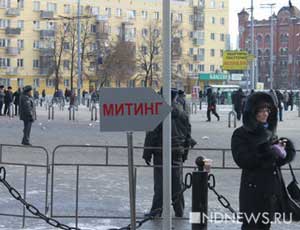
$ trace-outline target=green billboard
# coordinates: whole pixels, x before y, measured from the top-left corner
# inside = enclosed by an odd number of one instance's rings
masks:
[[[199,80],[207,80],[205,81],[214,80],[218,80],[223,81],[228,80],[229,75],[224,73],[202,73],[198,74],[198,76]]]

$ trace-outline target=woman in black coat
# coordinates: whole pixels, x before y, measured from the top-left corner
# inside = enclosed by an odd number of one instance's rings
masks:
[[[240,211],[242,214],[242,222],[243,220],[242,230],[265,230],[270,229],[271,222],[274,218],[275,213],[280,212],[281,192],[281,187],[278,172],[279,167],[293,160],[295,156],[295,150],[292,142],[285,138],[277,138],[276,134],[277,120],[277,108],[271,95],[267,93],[257,92],[248,97],[243,114],[243,126],[235,130],[232,137],[231,144],[233,157],[235,162],[242,170],[239,199],[240,203]],[[252,215],[258,218],[256,221],[248,219]]]

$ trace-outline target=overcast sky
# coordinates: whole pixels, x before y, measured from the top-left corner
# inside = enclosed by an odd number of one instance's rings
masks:
[[[238,33],[238,20],[237,13],[238,13],[244,8],[246,9],[251,7],[251,0],[229,0],[230,2],[229,8],[230,18],[230,25],[234,25],[230,27],[231,42],[233,46],[233,48],[236,48],[236,40]],[[288,0],[254,0],[254,18],[257,19],[261,19],[266,18],[266,19],[270,16],[271,12],[269,9],[264,9],[260,8],[260,4],[272,3],[276,3],[276,5],[274,11],[277,14],[281,7],[290,5]],[[294,5],[300,9],[300,1],[298,0],[292,0],[292,4]],[[248,11],[250,15],[250,11],[248,10]]]

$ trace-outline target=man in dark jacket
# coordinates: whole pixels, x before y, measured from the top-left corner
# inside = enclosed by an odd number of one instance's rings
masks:
[[[176,200],[175,204],[173,206],[175,213],[176,217],[182,217],[184,212],[184,198],[181,194],[178,199],[174,197],[183,187],[183,174],[182,167],[184,159],[186,158],[184,149],[186,142],[191,143],[191,126],[189,122],[189,119],[186,113],[177,108],[175,101],[178,93],[174,90],[172,90],[172,112],[171,116],[172,126],[172,165],[176,167],[172,167],[172,187],[173,201]],[[163,174],[161,166],[162,166],[162,124],[160,124],[155,130],[147,133],[145,140],[143,157],[149,166],[153,155],[153,160],[154,168],[154,193],[152,205],[150,212],[146,216],[156,217],[161,215],[162,211],[163,196],[162,192],[163,188]]]
[[[15,116],[19,115],[18,114],[19,106],[20,98],[21,90],[19,87],[18,90],[13,93],[13,100],[15,107]]]
[[[4,92],[4,86],[2,85],[0,85],[0,116],[2,116],[2,110],[4,102],[5,93]]]
[[[34,120],[34,113],[35,109],[34,105],[34,101],[32,97],[32,87],[28,85],[24,87],[23,92],[20,99],[20,120],[23,120],[24,124],[24,128],[23,133],[24,133],[22,143],[24,145],[31,145],[30,142],[30,137],[31,127]]]
[[[292,106],[291,107],[291,111],[293,111],[294,101],[294,94],[292,90],[291,89],[289,93],[288,96],[289,94],[288,105]]]
[[[285,138],[276,138],[277,116],[277,108],[272,96],[268,93],[258,92],[252,94],[248,99],[245,106],[243,117],[243,126],[235,130],[232,137],[231,144],[232,152],[234,160],[238,166],[242,169],[239,198],[240,204],[240,211],[243,215],[242,220],[242,230],[266,230],[270,229],[271,223],[276,213],[280,211],[280,203],[282,198],[281,193],[281,186],[279,172],[279,167],[293,160],[295,156],[295,150],[291,141]],[[248,218],[252,216],[255,216],[252,220]]]
[[[232,102],[234,106],[234,109],[237,115],[237,120],[240,120],[241,118],[243,108],[243,104],[245,96],[241,88],[240,88],[235,92],[233,93],[232,98]]]
[[[207,91],[207,122],[210,122],[211,120],[211,113],[210,115],[211,111],[217,118],[219,122],[220,119],[220,116],[217,114],[216,109],[216,105],[217,101],[216,99],[216,95],[213,93],[211,88],[208,88]]]
[[[5,102],[4,113],[5,115],[9,115],[10,113],[10,105],[13,101],[13,97],[12,88],[11,86],[8,86],[7,90],[5,91],[4,104]]]

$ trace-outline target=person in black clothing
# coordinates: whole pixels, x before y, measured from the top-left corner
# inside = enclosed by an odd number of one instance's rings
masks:
[[[213,93],[211,88],[208,88],[207,91],[207,122],[210,122],[211,121],[211,117],[210,113],[212,112],[217,118],[219,122],[220,119],[220,116],[217,114],[216,109],[216,95]]]
[[[240,212],[242,215],[242,230],[269,230],[271,226],[271,222],[276,214],[280,211],[280,206],[282,198],[281,191],[282,187],[281,180],[281,174],[279,168],[283,165],[293,160],[296,153],[293,143],[288,138],[279,138],[276,136],[277,118],[277,106],[274,101],[274,98],[269,93],[257,92],[248,97],[245,107],[243,117],[243,126],[236,129],[232,135],[231,144],[233,158],[235,162],[242,170],[239,196],[240,208]],[[249,218],[253,215],[253,219]]]
[[[182,90],[178,90],[178,94],[177,101],[182,107],[183,111],[187,112],[186,111],[186,107],[185,92]]]
[[[197,143],[192,143],[191,132],[191,127],[188,116],[185,112],[178,109],[176,103],[177,91],[172,90],[172,112],[171,116],[172,128],[172,165],[176,167],[172,167],[172,190],[173,198],[183,187],[183,177],[182,166],[184,161],[187,157],[185,150],[186,149]],[[154,193],[151,210],[144,216],[156,217],[161,216],[163,200],[163,182],[162,159],[162,123],[154,130],[146,133],[146,136],[144,146],[143,158],[149,166],[153,155],[153,165],[159,167],[154,167]],[[176,217],[182,217],[184,213],[184,198],[182,194],[173,206]]]
[[[232,94],[232,102],[234,106],[234,109],[237,115],[237,120],[240,120],[242,115],[243,105],[244,100],[245,96],[241,88],[240,87],[237,91]]]
[[[32,123],[34,122],[34,110],[35,110],[33,97],[32,96],[32,87],[28,85],[24,87],[23,92],[20,99],[20,120],[23,120],[24,124],[24,128],[23,133],[24,133],[22,141],[23,146],[24,145],[31,145],[30,142],[30,135]]]
[[[4,109],[4,113],[5,115],[9,115],[10,113],[10,105],[13,101],[13,97],[12,88],[11,86],[8,86],[7,90],[5,92],[4,102],[5,106]]]
[[[15,107],[15,116],[16,116],[18,115],[19,107],[20,98],[21,90],[19,87],[18,90],[13,93],[13,100]]]
[[[2,110],[4,102],[5,93],[4,92],[4,86],[2,85],[0,85],[0,116],[2,116]]]
[[[294,101],[294,94],[292,90],[289,90],[291,91],[287,94],[289,95],[288,104],[289,105],[291,106],[291,111],[293,111]]]
[[[283,105],[282,107],[283,99],[284,99],[283,95],[279,90],[275,90],[276,95],[277,97],[278,103],[277,107],[278,105],[279,120],[279,121],[283,121]]]

